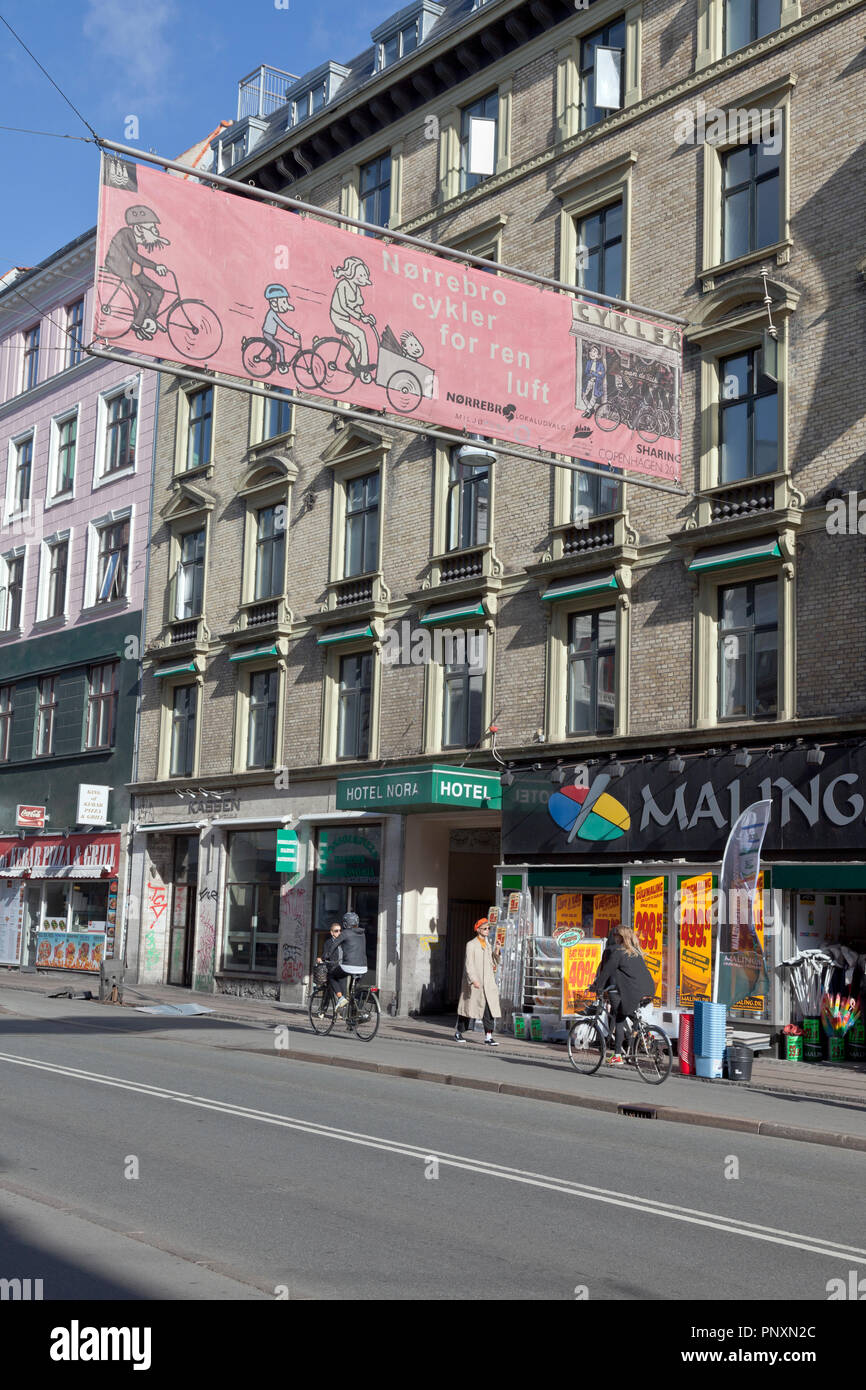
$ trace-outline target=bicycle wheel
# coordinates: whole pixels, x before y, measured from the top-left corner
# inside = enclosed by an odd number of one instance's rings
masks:
[[[308,1009],[310,1022],[314,1032],[321,1035],[327,1035],[332,1030],[335,1020],[334,998],[332,993],[323,989],[315,989],[310,997]]]
[[[617,406],[612,402],[605,402],[600,406],[596,412],[595,417],[596,422],[601,429],[607,431],[611,431],[617,428],[621,422],[621,414]]]
[[[181,299],[174,304],[168,313],[166,326],[171,343],[181,355],[195,361],[205,360],[219,350],[223,336],[221,323],[214,311],[202,301],[194,299]]]
[[[636,431],[639,437],[647,443],[654,443],[660,438],[660,431],[651,427],[658,424],[655,412],[648,407],[638,415]]]
[[[407,414],[414,410],[422,399],[422,389],[419,381],[415,374],[407,370],[399,370],[389,378],[386,390],[388,401],[396,412]]]
[[[261,379],[269,375],[273,372],[275,364],[274,359],[275,353],[272,345],[262,338],[251,338],[244,340],[242,355],[244,369],[250,377]]]
[[[325,360],[316,352],[307,349],[298,351],[291,363],[292,369],[299,389],[303,391],[310,391],[321,388],[326,375],[326,367]]]
[[[378,1030],[380,1019],[380,1006],[377,996],[368,989],[357,990],[354,1001],[353,1018],[354,1031],[360,1040],[371,1041],[375,1036]]]
[[[95,331],[96,335],[109,341],[121,337],[131,329],[135,307],[132,295],[124,283],[115,278],[100,275],[97,288],[97,305],[95,319]]]
[[[322,364],[321,368],[316,367],[316,372],[322,376],[319,385],[322,390],[336,397],[344,396],[352,387],[356,379],[356,373],[349,364],[352,354],[346,343],[336,338],[326,338],[314,343],[314,355],[320,359]]]
[[[605,1055],[605,1039],[596,1021],[591,1018],[582,1018],[577,1020],[568,1036],[568,1056],[573,1067],[583,1075],[593,1075],[600,1067]]]
[[[643,1080],[650,1084],[658,1085],[668,1078],[672,1067],[672,1046],[667,1034],[659,1027],[646,1025],[633,1035],[630,1057]]]

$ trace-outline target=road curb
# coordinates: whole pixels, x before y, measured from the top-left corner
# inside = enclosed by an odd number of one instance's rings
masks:
[[[383,1076],[492,1092],[496,1094],[571,1106],[631,1118],[626,1112],[639,1108],[653,1113],[646,1117],[665,1122],[713,1128],[763,1137],[842,1148],[852,1151],[866,1152],[866,1137],[839,1132],[828,1132],[744,1117],[685,1110],[670,1106],[654,1106],[651,1099],[644,1103],[623,1102],[556,1091],[537,1087],[429,1071],[418,1068],[376,1063],[360,1058],[334,1057],[312,1052],[301,1052],[295,1049],[264,1054],[255,1049],[231,1049],[235,1051],[253,1051],[257,1056],[270,1055],[284,1059],[376,1073]]]

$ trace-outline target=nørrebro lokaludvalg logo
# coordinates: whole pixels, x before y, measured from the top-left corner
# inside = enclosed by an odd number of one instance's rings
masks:
[[[550,796],[547,806],[548,812],[556,824],[568,833],[569,844],[577,838],[595,842],[611,840],[621,837],[630,827],[630,815],[626,808],[605,789],[611,780],[609,774],[599,774],[589,786],[575,785],[564,787]]]

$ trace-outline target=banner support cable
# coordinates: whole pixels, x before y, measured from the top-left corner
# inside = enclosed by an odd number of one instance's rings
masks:
[[[446,443],[463,445],[473,442],[472,436],[447,433],[432,426],[410,424],[383,414],[349,408],[339,408],[333,403],[315,400],[296,393],[284,396],[268,389],[212,373],[196,372],[187,368],[159,364],[153,360],[106,351],[90,344],[83,349],[88,355],[214,386],[218,386],[271,400],[286,399],[294,406],[323,412],[343,418],[429,437]],[[582,472],[634,486],[644,487],[682,497],[692,496],[686,490],[659,482],[645,481],[642,475],[635,476],[622,470],[598,468],[569,459],[542,456],[542,450],[522,450],[494,438],[486,441],[493,452],[549,467],[561,467],[576,472]]]
[[[452,247],[424,240],[288,197],[222,175],[206,172],[167,158],[108,140],[98,142],[103,149],[191,176],[198,181],[207,182],[306,215],[310,215],[373,234],[380,240],[395,241],[424,252],[459,260],[488,272],[495,271],[541,286],[561,291],[589,303],[600,302],[614,309],[621,309],[684,326],[689,321],[685,318],[592,291],[581,291],[580,287],[458,250]]]

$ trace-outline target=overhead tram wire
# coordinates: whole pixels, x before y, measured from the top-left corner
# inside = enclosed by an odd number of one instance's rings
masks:
[[[98,143],[97,139],[89,137],[83,137],[66,133],[33,130],[28,128],[20,128],[0,125],[0,132],[13,133],[20,133],[48,138],[56,138],[77,141],[84,143],[93,144]]]
[[[20,45],[83,124],[89,131],[95,143],[99,144],[99,138],[95,130],[74,104],[20,36],[0,12],[0,21],[9,31]]]

